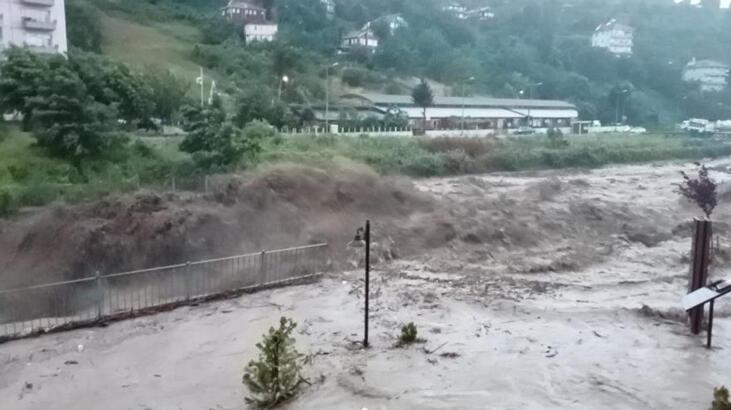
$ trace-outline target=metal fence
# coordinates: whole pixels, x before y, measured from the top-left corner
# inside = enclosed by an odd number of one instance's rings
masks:
[[[313,245],[193,262],[182,264],[106,275],[98,273],[93,277],[15,289],[0,290],[0,340],[20,337],[32,334],[73,327],[106,319],[127,317],[201,300],[281,285],[310,278],[325,270],[327,263],[326,244]]]

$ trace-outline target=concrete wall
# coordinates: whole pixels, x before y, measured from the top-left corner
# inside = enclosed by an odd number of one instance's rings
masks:
[[[67,53],[65,6],[64,0],[54,0],[51,6],[25,3],[20,0],[0,0],[0,14],[3,18],[0,22],[0,48],[12,45],[21,47],[28,46],[35,46],[35,50],[45,52]],[[30,30],[23,26],[23,21],[26,17],[43,22],[52,22],[56,27],[52,30]]]

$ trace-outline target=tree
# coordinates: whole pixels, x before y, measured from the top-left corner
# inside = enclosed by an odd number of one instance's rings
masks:
[[[250,123],[243,131],[228,120],[221,104],[220,99],[216,98],[212,104],[206,107],[188,106],[183,109],[184,128],[188,133],[180,145],[181,151],[190,153],[198,166],[208,169],[228,167],[235,164],[247,156],[251,159],[257,155],[261,149],[260,141],[268,135],[272,135],[273,131],[268,124],[257,122]],[[264,131],[265,126],[269,128],[268,132]]]
[[[697,205],[703,211],[708,219],[717,205],[717,185],[715,181],[709,177],[708,169],[703,165],[696,163],[697,167],[697,177],[691,177],[684,172],[681,172],[684,180],[679,186],[679,193],[691,202]]]
[[[67,35],[69,44],[73,47],[77,47],[82,50],[97,53],[101,53],[102,34],[101,17],[97,9],[90,5],[76,1],[67,1],[66,4]]]
[[[152,114],[165,122],[170,123],[178,112],[186,100],[187,90],[191,87],[188,81],[178,78],[168,70],[163,70],[151,68],[144,73],[144,78],[151,90]]]
[[[100,155],[114,140],[107,132],[113,128],[116,111],[110,106],[97,101],[87,92],[85,84],[63,57],[51,60],[45,75],[41,78],[35,95],[27,99],[27,106],[32,115],[32,128],[39,145],[46,148],[52,155],[68,159],[79,168],[83,159]]]
[[[260,352],[258,359],[250,361],[245,370],[242,382],[250,391],[252,395],[246,398],[247,401],[262,407],[273,407],[293,397],[297,392],[301,383],[305,380],[301,377],[302,363],[302,356],[295,347],[295,339],[291,336],[297,324],[290,319],[282,317],[278,328],[270,328],[268,334],[263,336],[263,341],[255,345]]]
[[[423,112],[423,121],[422,125],[424,130],[426,130],[426,118],[427,120],[426,112],[427,108],[434,104],[434,99],[433,92],[431,88],[424,78],[422,79],[418,85],[412,90],[412,101],[418,106],[422,108]]]
[[[23,49],[13,47],[5,52],[5,60],[0,63],[0,114],[17,112],[22,115],[24,129],[29,130],[33,117],[32,109],[27,103],[28,99],[37,96],[41,80],[47,77],[49,68],[47,59]]]

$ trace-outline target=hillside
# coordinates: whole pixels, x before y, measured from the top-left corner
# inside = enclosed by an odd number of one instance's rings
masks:
[[[131,0],[124,2],[108,0],[89,0],[102,14],[102,53],[138,65],[157,65],[188,79],[196,78],[199,64],[212,71],[232,96],[253,86],[267,88],[269,94],[277,91],[279,78],[285,73],[295,81],[284,92],[284,102],[308,105],[324,100],[324,67],[329,60],[341,62],[334,85],[402,94],[410,91],[399,78],[425,77],[448,86],[437,92],[447,94],[470,93],[514,98],[531,93],[538,98],[570,100],[578,105],[583,118],[614,122],[618,104],[630,124],[659,127],[687,117],[726,118],[731,110],[731,93],[727,91],[706,96],[681,81],[682,67],[693,58],[709,58],[731,64],[731,33],[726,29],[731,22],[731,13],[658,0],[585,0],[569,4],[556,1],[520,0],[464,1],[466,8],[489,6],[493,17],[485,20],[461,20],[443,9],[445,2],[433,1],[338,0],[333,19],[327,19],[321,0],[282,0],[271,2],[273,18],[280,23],[279,40],[275,44],[246,46],[238,31],[220,18],[218,11],[225,1],[166,0],[160,1]],[[590,46],[593,28],[615,18],[636,29],[633,57],[619,59]],[[374,54],[337,53],[341,36],[370,22],[381,43]],[[407,24],[394,30],[384,29],[380,16],[400,15]]]

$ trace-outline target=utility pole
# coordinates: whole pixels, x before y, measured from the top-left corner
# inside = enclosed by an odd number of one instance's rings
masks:
[[[330,74],[329,72],[330,68],[338,67],[339,63],[337,62],[327,66],[326,69],[326,89],[325,124],[326,133],[330,133],[329,120],[329,113],[330,91]]]
[[[464,134],[465,124],[465,111],[467,88],[466,86],[467,82],[473,81],[476,77],[469,77],[462,85],[463,88],[462,93],[462,106],[461,125],[460,127],[461,133],[462,136]]]

